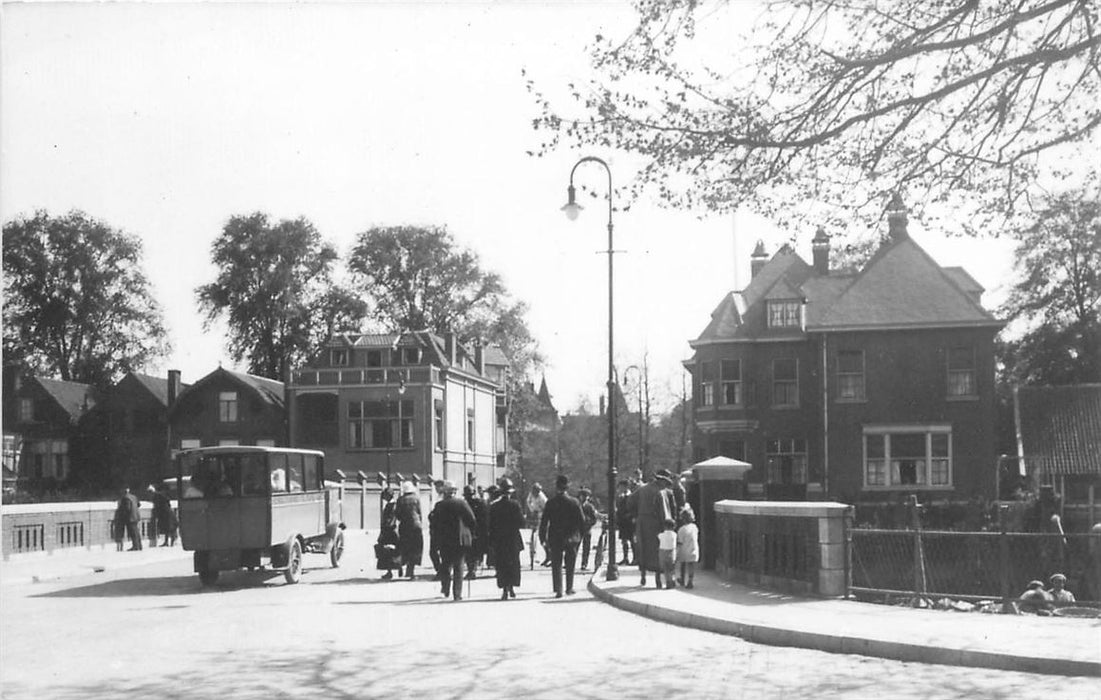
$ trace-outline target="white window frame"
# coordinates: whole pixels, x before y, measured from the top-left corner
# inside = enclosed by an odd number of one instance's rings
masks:
[[[978,397],[978,391],[976,383],[975,358],[974,347],[966,346],[957,346],[947,348],[945,360],[946,376],[946,385],[945,389],[948,400],[972,400]],[[954,352],[958,358],[965,352],[969,355],[968,367],[953,367],[953,356]],[[964,385],[964,391],[959,391],[957,387]]]
[[[864,350],[840,350],[837,355],[837,395],[836,399],[841,402],[862,402],[866,400],[866,356]],[[842,371],[841,358],[842,354],[849,355],[859,355],[860,361],[860,372],[848,371]],[[846,395],[846,381],[852,382],[851,388],[855,390]]]
[[[744,404],[744,386],[742,380],[742,364],[740,359],[734,358],[729,358],[719,361],[719,369],[721,392],[720,398],[723,406],[740,406]],[[738,369],[735,377],[728,378],[723,370],[724,366],[729,363],[736,363]],[[732,389],[734,394],[734,401],[728,401],[728,388]]]
[[[905,424],[885,426],[864,426],[862,438],[862,476],[863,488],[870,491],[903,490],[907,491],[950,490],[954,488],[954,444],[951,425],[940,424],[920,425]],[[901,469],[903,457],[910,459],[916,455],[893,455],[891,447],[891,436],[920,434],[924,436],[925,453],[917,465],[916,483],[910,484],[901,483]],[[871,435],[883,440],[883,457],[869,458],[868,439]],[[946,454],[935,454],[934,438],[944,436],[948,440],[943,450]],[[883,483],[871,483],[868,476],[873,470],[877,473]],[[946,474],[946,481],[942,483],[932,483],[937,472]]]
[[[699,385],[698,405],[702,407],[711,407],[715,405],[715,388],[714,381],[711,375],[712,362],[708,361],[701,361],[698,366],[699,368]]]
[[[239,412],[239,405],[238,392],[234,391],[224,391],[219,393],[218,397],[219,419],[219,423],[234,423],[238,422]]]
[[[785,358],[773,358],[771,369],[772,389],[770,398],[772,407],[783,408],[797,407],[800,405],[799,396],[799,362],[798,358],[790,357]],[[776,378],[776,362],[790,361],[794,363],[794,378],[781,380]],[[793,385],[793,401],[780,403],[777,399],[777,385],[781,383],[785,385]]]
[[[802,302],[796,299],[784,299],[780,300],[771,300],[767,302],[767,323],[769,328],[802,328]]]

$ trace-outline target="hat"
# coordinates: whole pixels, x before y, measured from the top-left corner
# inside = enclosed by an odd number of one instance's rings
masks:
[[[581,487],[579,490],[579,495],[587,495],[585,496],[591,495],[591,490],[587,487]]]
[[[390,487],[388,486],[382,489],[380,493],[381,498],[385,500],[391,500],[393,493]]]
[[[1042,581],[1037,580],[1033,580],[1028,583],[1027,588],[1030,589],[1040,587],[1041,589],[1044,585]]]
[[[449,480],[445,480],[440,487],[441,491],[445,493],[454,493],[456,490],[456,486],[454,482]]]
[[[513,483],[510,478],[505,477],[501,477],[497,483],[497,488],[502,492],[507,493],[511,493],[514,489]]]
[[[1053,583],[1058,580],[1064,583],[1066,582],[1066,576],[1061,573],[1056,573],[1051,575],[1049,579],[1050,582]]]
[[[556,477],[555,484],[556,488],[560,490],[564,490],[568,487],[569,481],[569,476],[565,474],[561,474]]]
[[[417,488],[409,481],[403,481],[401,484],[401,494],[414,494],[417,492]]]
[[[476,492],[475,486],[468,484],[463,487],[463,493],[465,497],[474,496]]]

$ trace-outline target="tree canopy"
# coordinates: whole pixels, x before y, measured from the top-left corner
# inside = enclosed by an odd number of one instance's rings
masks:
[[[1101,382],[1101,200],[1095,190],[1070,190],[1049,196],[1035,214],[1032,224],[1016,232],[1018,278],[1002,311],[1008,319],[1018,322],[1024,328],[1020,338],[1003,341],[1000,352],[1009,380],[1022,383],[1059,384]]]
[[[904,190],[920,216],[926,204],[971,205],[963,221],[974,227],[1019,213],[1044,169],[1040,156],[1071,144],[1095,145],[1101,117],[1101,18],[1096,0],[902,0],[890,3],[866,1],[764,0],[758,5],[690,0],[637,0],[638,26],[622,42],[598,35],[590,53],[594,76],[584,84],[568,85],[573,98],[553,98],[529,80],[541,113],[533,123],[545,136],[539,155],[561,144],[607,148],[642,156],[644,164],[627,193],[637,197],[644,188],[654,187],[663,201],[678,207],[724,211],[746,204],[783,225],[814,215],[815,223],[870,222],[882,215],[887,193]],[[800,202],[823,205],[810,212]]]
[[[521,382],[540,361],[535,341],[525,320],[526,304],[510,298],[499,275],[483,269],[477,254],[456,243],[452,235],[443,227],[392,226],[373,228],[358,234],[348,262],[349,269],[371,302],[375,319],[393,331],[430,330],[437,333],[454,332],[462,342],[487,342],[500,346],[508,358],[514,375]]]
[[[161,310],[152,297],[150,285],[142,269],[142,248],[140,240],[76,210],[56,218],[40,210],[32,216],[13,220],[3,226],[4,301],[3,306],[3,349],[6,361],[18,361],[33,372],[105,387],[126,371],[137,370],[168,352],[168,343]]]
[[[235,361],[247,361],[249,373],[284,381],[288,368],[302,362],[334,332],[359,326],[366,313],[366,305],[355,293],[333,281],[333,274],[338,258],[335,248],[323,239],[312,223],[303,218],[272,223],[267,214],[258,212],[245,216],[232,216],[211,248],[211,259],[219,271],[215,281],[197,288],[196,295],[207,326],[224,317],[228,326],[227,348]]]

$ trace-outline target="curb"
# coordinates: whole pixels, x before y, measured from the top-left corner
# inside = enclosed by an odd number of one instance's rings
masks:
[[[721,619],[626,599],[604,590],[591,578],[588,585],[589,592],[599,600],[619,609],[665,623],[741,638],[749,642],[777,646],[798,647],[834,653],[855,654],[899,661],[948,665],[1066,676],[1101,676],[1101,663],[1068,659],[1031,657],[999,652],[947,648],[899,642],[840,636]]]

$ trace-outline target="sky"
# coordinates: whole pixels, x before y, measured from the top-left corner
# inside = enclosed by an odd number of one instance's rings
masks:
[[[345,255],[359,232],[382,225],[441,225],[479,255],[484,267],[501,274],[511,294],[530,305],[528,320],[546,359],[545,376],[559,412],[596,405],[607,374],[607,205],[597,199],[572,223],[562,213],[571,166],[584,155],[607,159],[616,185],[631,174],[630,158],[598,149],[563,149],[541,158],[528,156],[541,142],[531,123],[539,114],[521,71],[552,96],[590,75],[587,48],[596,34],[622,38],[632,27],[633,11],[627,2],[584,0],[576,2],[373,2],[353,4],[4,4],[0,37],[0,217],[4,221],[42,209],[57,215],[76,208],[143,239],[146,271],[165,316],[174,352],[146,372],[159,375],[178,368],[189,383],[222,366],[240,368],[225,351],[224,326],[204,329],[194,290],[215,278],[209,248],[230,216],[262,211],[277,219],[305,216]],[[773,253],[791,235],[747,211],[725,216],[661,209],[654,200],[642,200],[615,214],[615,360],[620,369],[648,361],[656,410],[671,405],[683,387],[683,361],[723,295],[747,283],[750,253],[758,239]],[[963,265],[987,290],[988,308],[1003,299],[1011,277],[1011,250],[1005,241],[963,239],[910,224],[913,237],[942,265]],[[584,165],[575,180],[603,193],[606,175],[597,165]],[[796,250],[809,261],[811,230],[796,234]]]

